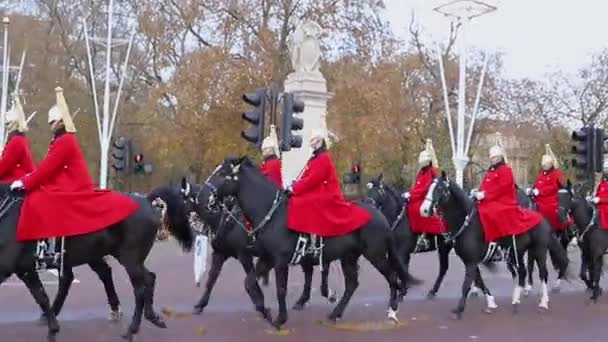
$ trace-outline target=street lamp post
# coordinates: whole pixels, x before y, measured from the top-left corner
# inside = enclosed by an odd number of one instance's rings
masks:
[[[133,41],[134,37],[134,32],[128,40],[113,39],[112,33],[113,17],[113,0],[108,0],[108,19],[107,36],[105,40],[94,37],[89,38],[87,30],[86,20],[83,20],[85,36],[85,41],[87,53],[93,98],[100,144],[100,173],[99,184],[100,188],[106,188],[108,175],[108,155],[110,142],[116,119],[120,97],[125,77],[127,73],[127,67]],[[95,81],[95,74],[89,39],[105,45],[106,49],[105,68],[105,79],[102,111],[100,112]],[[127,44],[127,49],[123,65],[115,100],[111,110],[110,97],[111,59],[112,47]]]
[[[5,133],[5,121],[7,105],[8,95],[8,85],[9,69],[10,65],[8,60],[9,56],[8,49],[8,27],[10,23],[10,19],[7,17],[3,17],[2,21],[4,33],[3,52],[3,65],[2,86],[2,90],[0,102],[0,137],[4,137]],[[1,147],[3,148],[4,143],[2,138],[0,142]]]
[[[434,10],[458,22],[460,29],[458,40],[459,66],[458,99],[458,105],[456,125],[456,136],[454,136],[451,113],[449,104],[448,93],[442,55],[438,54],[443,93],[450,136],[454,167],[456,172],[456,182],[463,187],[464,170],[468,164],[469,160],[468,154],[473,130],[478,111],[480,96],[487,68],[488,58],[487,53],[484,59],[480,81],[477,90],[474,107],[470,117],[467,136],[465,138],[466,118],[466,72],[467,60],[466,56],[467,48],[467,33],[471,19],[494,11],[498,8],[483,2],[475,0],[456,0],[437,7]]]

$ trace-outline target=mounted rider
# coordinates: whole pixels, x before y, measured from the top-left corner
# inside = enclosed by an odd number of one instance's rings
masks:
[[[281,190],[283,190],[282,174],[281,173],[282,164],[279,158],[279,148],[275,128],[271,126],[270,135],[263,140],[261,148],[262,151],[263,161],[260,167],[260,172],[264,175]],[[221,225],[214,240],[217,241],[223,241],[228,230],[226,225]],[[242,217],[245,225],[248,230],[253,230],[254,228],[252,224],[243,215]]]
[[[56,90],[57,104],[50,109],[48,122],[54,135],[46,155],[35,170],[11,184],[11,190],[24,190],[26,194],[21,210],[17,232],[17,241],[40,240],[57,237],[67,237],[92,233],[109,227],[123,220],[137,210],[139,206],[134,200],[124,195],[101,189],[96,189],[87,169],[86,162],[75,135],[76,130],[63,95],[63,91],[59,86]],[[44,255],[55,260],[44,260],[47,265],[54,265],[62,252],[48,251]]]
[[[328,151],[327,137],[324,130],[314,130],[309,140],[309,145],[313,152],[311,157],[307,163],[301,176],[292,186],[288,187],[286,191],[290,198],[288,204],[288,227],[293,230],[305,234],[311,234],[313,238],[317,236],[328,237],[338,236],[347,234],[367,224],[371,219],[371,214],[363,208],[346,201],[343,196],[335,166]]]
[[[28,140],[26,136],[27,128],[27,124],[24,112],[21,104],[18,95],[14,95],[14,105],[13,109],[6,113],[7,141],[0,158],[0,182],[5,183],[11,183],[21,178],[34,170],[35,166]]]
[[[489,155],[491,161],[491,165],[481,184],[479,191],[473,191],[473,196],[478,202],[478,208],[481,224],[483,225],[485,238],[486,242],[495,242],[500,239],[505,237],[518,235],[526,232],[542,222],[542,216],[536,212],[519,207],[517,200],[515,181],[512,169],[507,164],[505,154],[503,148],[498,144],[490,148]]]
[[[404,196],[409,202],[406,208],[412,232],[420,235],[416,246],[424,250],[428,249],[429,242],[425,234],[432,234],[437,235],[445,232],[446,227],[444,221],[436,216],[426,217],[422,216],[420,210],[434,178],[439,176],[438,161],[432,143],[432,139],[427,139],[425,149],[421,151],[418,157],[418,164],[420,168],[410,192],[406,192]]]
[[[603,173],[602,178],[598,186],[594,197],[586,199],[596,205],[599,212],[599,223],[601,229],[608,229],[608,160],[604,160],[603,165]]]
[[[263,140],[261,150],[262,148],[263,161],[260,167],[260,171],[269,179],[275,183],[279,189],[283,189],[283,184],[281,171],[282,169],[282,164],[279,155],[279,148],[276,133],[272,126],[270,135]]]
[[[553,152],[549,144],[545,144],[546,151],[541,160],[541,164],[542,170],[538,176],[532,188],[525,189],[527,195],[534,198],[539,212],[544,216],[551,225],[555,231],[562,230],[570,224],[560,224],[558,216],[558,195],[559,189],[565,185],[565,181],[563,173],[559,169],[558,161]]]

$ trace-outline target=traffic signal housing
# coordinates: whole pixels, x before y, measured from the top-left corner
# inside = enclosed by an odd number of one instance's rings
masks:
[[[118,173],[127,174],[129,173],[129,163],[131,152],[130,140],[123,136],[118,137],[112,141],[110,154],[111,160],[111,165],[114,170]]]
[[[304,112],[305,105],[303,101],[296,99],[294,95],[290,93],[285,93],[283,97],[283,106],[281,134],[281,151],[289,151],[293,148],[301,148],[303,140],[301,135],[296,135],[291,131],[299,131],[303,129],[304,124],[303,119],[293,115]]]
[[[575,175],[578,180],[586,180],[590,179],[594,168],[593,161],[594,139],[593,141],[594,131],[592,127],[584,127],[579,130],[572,133],[572,140],[574,140],[574,145],[571,149],[575,156],[572,160],[572,165],[576,168]]]
[[[351,171],[353,183],[358,184],[362,183],[361,182],[361,166],[359,162],[358,162],[354,164]]]
[[[266,88],[259,88],[261,89],[256,89],[254,93],[243,94],[242,98],[247,104],[253,106],[253,110],[243,113],[242,118],[253,126],[248,128],[244,131],[241,132],[241,137],[247,141],[254,144],[259,149],[264,138],[265,119],[266,99]]]
[[[594,131],[593,142],[594,142],[593,149],[593,171],[597,173],[603,173],[603,167],[604,159],[607,152],[608,154],[608,149],[606,144],[606,140],[608,140],[608,138],[605,133],[604,129],[600,128],[596,128]]]
[[[133,172],[136,174],[142,174],[144,173],[144,169],[143,154],[139,153],[134,156],[134,163]]]

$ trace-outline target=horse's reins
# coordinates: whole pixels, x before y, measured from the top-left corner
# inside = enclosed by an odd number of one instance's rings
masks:
[[[1,220],[4,216],[12,206],[14,204],[17,202],[22,200],[22,198],[20,197],[13,196],[10,192],[5,195],[0,204],[0,218]]]
[[[597,219],[597,210],[595,205],[593,205],[591,206],[593,211],[592,213],[592,217],[590,221],[586,227],[580,235],[579,234],[578,240],[583,241],[584,235],[594,226],[595,222]]]
[[[252,229],[250,230],[242,223],[240,219],[236,217],[234,213],[229,209],[222,200],[219,205],[222,209],[222,215],[221,220],[223,220],[223,215],[226,214],[236,222],[250,237],[255,236],[255,234],[265,226],[270,220],[282,202],[281,191],[277,191],[271,208],[262,221]],[[203,190],[205,185],[211,189],[211,195],[217,195],[217,189],[214,185],[210,183],[210,179],[219,171],[222,165],[220,163],[212,173],[206,180],[201,188],[197,193],[195,200],[196,204],[199,204],[198,198],[200,194]],[[210,209],[213,204],[209,200],[206,208]]]
[[[405,209],[407,206],[407,200],[406,200],[400,211],[400,213],[391,224],[390,229],[391,231],[394,230],[403,218],[405,213]],[[370,204],[380,211],[382,211],[382,206],[378,204],[376,200],[370,197],[368,197],[364,200],[372,202]],[[381,187],[377,190],[382,194],[385,194],[389,192],[383,191]]]

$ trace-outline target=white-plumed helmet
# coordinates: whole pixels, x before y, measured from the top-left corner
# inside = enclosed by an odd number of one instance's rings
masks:
[[[489,155],[490,158],[501,156],[506,163],[508,163],[507,157],[505,151],[504,145],[502,140],[502,136],[500,132],[496,132],[496,144],[490,148]]]
[[[8,126],[8,133],[15,131],[22,132],[22,133],[27,131],[27,124],[24,111],[20,102],[18,95],[14,95],[14,106],[11,110],[6,113],[6,122]]]
[[[435,151],[432,144],[432,140],[427,138],[425,148],[422,152],[420,152],[418,160],[419,164],[419,166],[423,167],[428,165],[429,162],[432,162],[433,166],[438,167],[438,162]]]
[[[541,165],[552,164],[554,168],[558,168],[558,161],[553,152],[549,144],[546,144],[545,147],[546,151],[544,155],[542,156],[541,161]]]
[[[77,131],[70,115],[68,106],[63,94],[63,90],[60,86],[55,88],[56,96],[56,104],[49,110],[48,114],[49,116],[48,121],[49,125],[51,122],[60,120],[63,121],[64,126],[66,131],[72,133]]]
[[[311,135],[309,140],[309,144],[313,150],[316,150],[321,147],[322,143],[326,140],[327,135],[325,130],[319,129],[318,128],[312,130]]]
[[[265,157],[274,155],[278,155],[278,145],[275,138],[274,140],[270,135],[263,140],[262,145],[261,147],[263,156]]]

